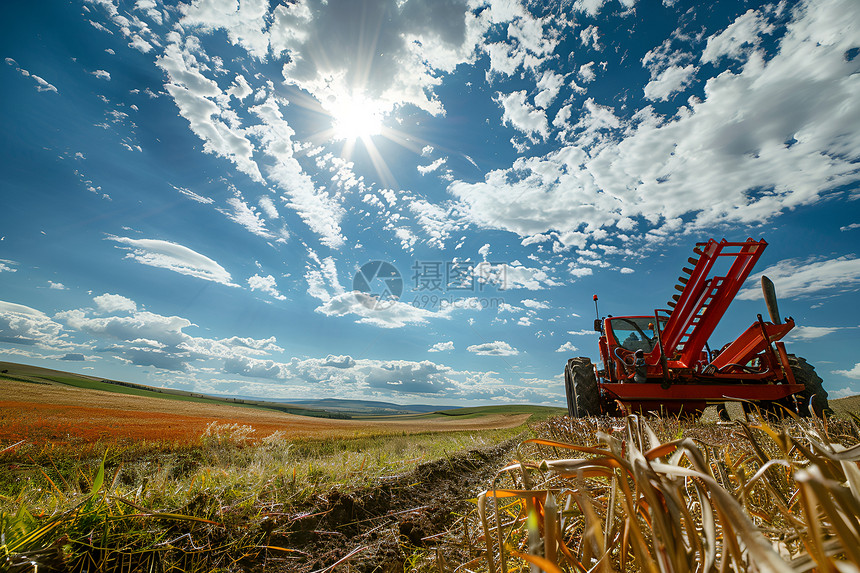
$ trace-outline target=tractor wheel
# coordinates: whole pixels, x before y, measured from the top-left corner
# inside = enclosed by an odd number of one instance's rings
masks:
[[[810,415],[808,406],[811,398],[812,400],[812,408],[817,416],[823,416],[824,413],[829,410],[828,398],[828,394],[823,387],[823,381],[816,373],[814,367],[807,362],[804,358],[789,354],[788,357],[790,367],[795,378],[796,383],[804,385],[805,389],[797,395],[798,399],[802,402],[800,405],[800,416],[807,417]],[[790,397],[784,400],[793,405],[793,399]]]
[[[569,416],[575,418],[600,415],[599,395],[597,380],[591,360],[585,357],[569,359],[565,369],[565,385]]]

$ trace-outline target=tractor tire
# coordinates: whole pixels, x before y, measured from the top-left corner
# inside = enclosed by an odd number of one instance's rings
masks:
[[[804,358],[788,354],[789,365],[795,378],[796,383],[804,385],[805,389],[797,395],[801,402],[799,411],[800,417],[810,417],[809,406],[810,398],[812,402],[812,408],[817,416],[823,416],[825,412],[829,412],[828,394],[823,387],[823,381],[816,373],[814,367],[807,362]],[[793,403],[793,400],[789,397],[785,401]]]
[[[575,418],[594,416],[601,414],[597,380],[591,360],[585,357],[569,359],[565,369],[565,386],[569,416]]]

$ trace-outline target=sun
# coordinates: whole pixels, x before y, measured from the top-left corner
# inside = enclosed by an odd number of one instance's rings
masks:
[[[336,97],[327,107],[333,122],[333,136],[335,140],[353,141],[360,139],[367,141],[373,136],[381,134],[383,129],[383,115],[377,103],[359,94],[352,94]]]
[[[330,119],[330,124],[312,137],[320,143],[328,142],[340,145],[339,157],[351,161],[358,148],[362,150],[360,157],[369,159],[377,173],[383,185],[397,187],[395,178],[385,159],[383,150],[390,146],[376,147],[384,139],[416,152],[420,152],[421,141],[402,131],[385,124],[385,120],[394,112],[387,98],[371,98],[364,89],[331,85],[324,98],[316,99],[315,110],[322,108],[323,113]]]

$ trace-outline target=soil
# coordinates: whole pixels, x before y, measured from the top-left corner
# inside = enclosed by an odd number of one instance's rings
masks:
[[[475,508],[467,497],[475,497],[491,482],[493,475],[509,461],[511,452],[524,437],[519,437],[494,446],[458,453],[448,458],[422,464],[407,474],[397,476],[366,490],[348,492],[333,490],[318,498],[318,504],[310,511],[300,515],[270,515],[263,523],[270,531],[268,545],[299,550],[301,554],[278,556],[271,550],[266,561],[265,570],[302,573],[325,570],[342,560],[349,563],[349,570],[358,573],[400,573],[406,570],[410,550],[434,548],[441,535],[449,531],[460,516]],[[447,547],[448,557],[460,562],[468,560],[468,555],[449,555],[454,549]]]

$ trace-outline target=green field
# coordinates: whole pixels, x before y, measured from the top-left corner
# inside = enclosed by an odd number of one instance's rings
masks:
[[[454,417],[460,419],[475,419],[491,415],[505,414],[509,415],[530,414],[529,423],[540,421],[552,416],[558,416],[566,414],[566,409],[553,407],[525,405],[504,405],[500,406],[488,406],[468,407],[418,414],[382,416],[353,416],[354,419],[407,420],[427,420]]]

